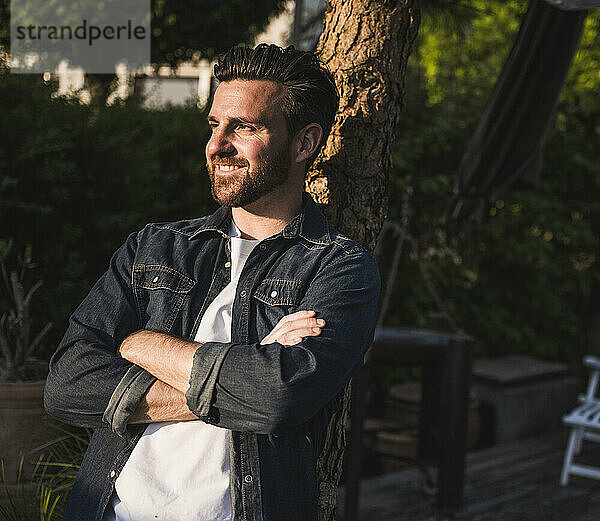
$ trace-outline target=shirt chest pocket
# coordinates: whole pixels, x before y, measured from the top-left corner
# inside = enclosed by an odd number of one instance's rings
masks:
[[[143,264],[134,266],[133,273],[133,285],[137,300],[141,321],[144,328],[149,329],[154,329],[166,332],[170,331],[176,318],[195,283],[192,279],[168,266]]]
[[[298,308],[304,295],[304,283],[299,281],[279,279],[265,279],[259,285],[255,291],[253,296],[257,317],[257,332],[259,337],[263,339],[284,316],[299,310]]]

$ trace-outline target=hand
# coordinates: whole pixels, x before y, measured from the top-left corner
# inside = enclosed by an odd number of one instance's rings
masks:
[[[314,311],[303,310],[284,316],[267,336],[261,341],[261,345],[277,342],[286,346],[292,346],[302,341],[304,337],[320,335],[321,329],[325,324],[325,320],[320,318],[316,319]]]

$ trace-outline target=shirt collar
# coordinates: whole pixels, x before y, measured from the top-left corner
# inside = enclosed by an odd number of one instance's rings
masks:
[[[233,238],[239,238],[243,235],[239,229],[235,223],[233,218],[232,217],[230,227],[229,236]]]
[[[308,194],[304,192],[302,210],[289,222],[283,230],[275,236],[281,235],[285,238],[294,238],[299,236],[310,242],[317,244],[329,244],[331,241],[328,224],[325,217],[316,204]],[[230,236],[232,220],[230,207],[221,206],[212,214],[203,219],[199,227],[189,238],[190,240],[197,237],[202,233],[211,231],[219,233],[226,238]]]

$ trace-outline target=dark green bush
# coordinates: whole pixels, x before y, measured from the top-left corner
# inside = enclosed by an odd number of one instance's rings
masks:
[[[16,251],[30,243],[38,265],[34,276],[44,281],[37,312],[41,320],[56,323],[48,349],[55,345],[66,326],[66,319],[106,267],[111,254],[125,239],[128,234],[139,229],[149,222],[172,220],[204,215],[214,208],[204,164],[204,148],[208,131],[204,113],[194,107],[179,107],[156,111],[145,110],[136,100],[114,105],[96,112],[74,100],[50,97],[56,86],[44,83],[39,76],[16,76],[0,68],[0,238],[14,238]]]

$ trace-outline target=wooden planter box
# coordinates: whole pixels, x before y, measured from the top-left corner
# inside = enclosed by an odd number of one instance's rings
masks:
[[[8,485],[15,485],[17,476],[21,456],[24,460],[23,469],[23,477],[25,481],[29,479],[41,452],[35,452],[35,449],[59,436],[56,424],[46,413],[43,407],[43,393],[45,380],[25,382],[0,382],[0,458],[4,463],[6,481]]]

